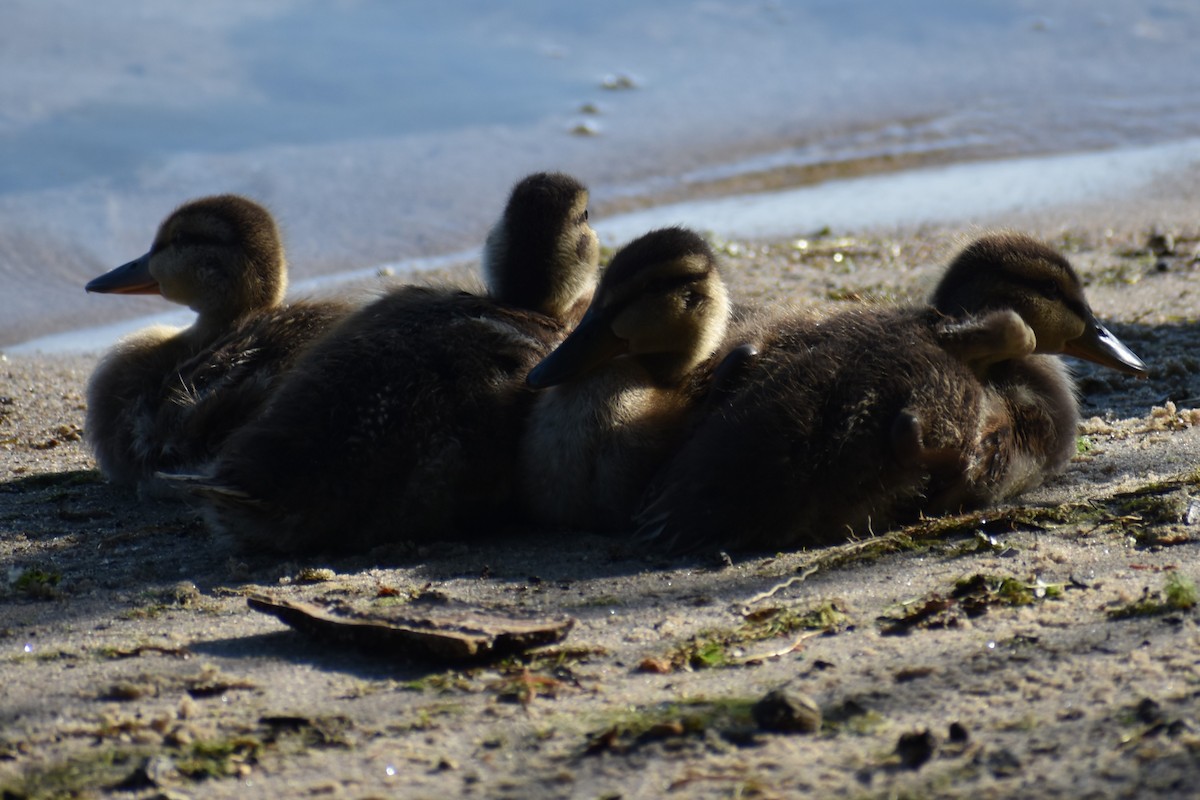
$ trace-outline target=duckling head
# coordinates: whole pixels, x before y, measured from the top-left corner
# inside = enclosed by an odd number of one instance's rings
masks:
[[[717,267],[715,256],[703,238],[689,230],[677,227],[652,231],[629,244],[616,254],[602,276],[594,298],[580,324],[555,351],[530,372],[526,382],[536,389],[563,383],[615,359],[635,359],[651,383],[661,386],[675,385],[716,351],[725,335],[730,309],[728,294]]]
[[[85,287],[88,292],[138,294],[160,294],[169,300],[193,308],[203,321],[226,322],[251,311],[278,305],[286,290],[286,267],[279,233],[272,215],[259,204],[237,195],[220,195],[189,201],[163,220],[148,253],[89,282]]]
[[[598,236],[588,223],[588,190],[573,177],[560,173],[538,173],[526,177],[514,187],[501,218],[488,235],[484,251],[483,268],[488,286],[493,296],[506,304],[530,309],[562,319],[574,307],[587,302],[596,286],[599,256]]]
[[[932,305],[942,313],[953,317],[995,310],[1013,310],[1028,325],[1036,340],[1034,352],[1070,355],[1138,376],[1144,376],[1147,371],[1145,364],[1097,320],[1084,295],[1082,284],[1076,272],[1063,256],[1040,242],[1021,234],[1004,233],[985,236],[972,243],[956,256],[933,294]]]

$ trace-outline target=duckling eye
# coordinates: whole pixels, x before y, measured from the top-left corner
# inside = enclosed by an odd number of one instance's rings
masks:
[[[1053,281],[1048,280],[1040,283],[1038,290],[1047,299],[1054,301],[1061,299],[1061,292],[1057,283]]]
[[[579,218],[579,223],[584,223],[588,221],[589,217],[589,213],[586,208],[582,213]]]
[[[664,295],[683,292],[688,293],[693,293],[691,289],[684,289],[695,281],[695,277],[688,275],[668,276],[650,279],[644,286],[643,291],[649,294]]]

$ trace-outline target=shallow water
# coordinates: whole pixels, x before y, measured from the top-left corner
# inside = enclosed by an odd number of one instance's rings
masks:
[[[702,0],[569,6],[531,2],[430,4],[364,0],[336,3],[277,0],[215,0],[203,5],[129,0],[98,5],[65,0],[19,0],[6,5],[0,52],[0,347],[54,332],[162,311],[162,300],[84,296],[85,279],[144,252],[160,219],[182,201],[201,194],[236,190],[268,203],[283,223],[296,287],[318,276],[477,248],[512,183],[531,170],[570,170],[591,185],[596,209],[646,201],[747,172],[923,154],[937,162],[1141,146],[1200,137],[1200,8],[1186,2],[913,2],[739,2]],[[710,229],[752,234],[765,226],[738,202],[708,207]],[[873,210],[850,205],[838,227],[888,223],[886,204]],[[788,211],[796,231],[833,224],[814,211]],[[1013,180],[1001,169],[976,175],[1001,199]],[[625,239],[649,218],[634,216],[612,226],[609,236]],[[633,89],[603,89],[609,76],[629,76]]]

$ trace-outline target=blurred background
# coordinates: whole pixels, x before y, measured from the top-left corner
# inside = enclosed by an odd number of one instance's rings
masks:
[[[161,298],[84,296],[85,280],[145,252],[162,217],[188,198],[219,192],[245,193],[272,208],[284,231],[295,288],[303,290],[319,278],[475,258],[513,183],[528,172],[560,168],[591,186],[593,220],[609,245],[654,219],[707,224],[717,218],[754,235],[888,221],[889,210],[857,208],[869,195],[914,192],[899,180],[950,164],[987,165],[988,173],[966,173],[970,192],[1013,191],[1001,176],[1024,169],[1054,188],[1075,176],[1098,180],[1200,157],[1200,5],[1188,0],[976,0],[795,0],[671,0],[586,4],[469,0],[435,4],[389,0],[108,0],[5,0],[0,7],[0,348],[50,334],[163,311]],[[802,186],[829,189],[783,211],[776,228],[754,228],[768,214],[761,194]],[[685,210],[622,218],[639,209],[750,193],[757,197],[708,209],[698,222]],[[1028,160],[1066,154],[1092,154],[1074,162]],[[1047,165],[1073,163],[1061,176]],[[957,195],[943,205],[964,208]]]

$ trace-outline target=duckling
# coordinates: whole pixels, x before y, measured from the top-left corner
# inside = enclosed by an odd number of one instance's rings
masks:
[[[939,340],[949,351],[964,359],[985,387],[986,395],[977,447],[969,459],[970,470],[957,490],[959,504],[968,507],[984,506],[1016,496],[1062,470],[1075,452],[1079,415],[1073,382],[1058,353],[1091,361],[1142,378],[1148,373],[1145,364],[1098,321],[1085,298],[1081,281],[1067,259],[1041,242],[1018,233],[1000,233],[983,236],[962,250],[952,262],[930,301],[946,318],[938,327]],[[947,494],[943,510],[955,510],[954,492]]]
[[[823,319],[792,313],[764,324],[755,341],[758,354],[744,358],[713,409],[706,414],[654,482],[637,514],[638,537],[678,553],[702,548],[775,549],[824,544],[877,532],[922,513],[941,513],[1009,498],[1062,468],[1073,450],[1078,412],[1070,377],[1054,353],[1066,352],[1134,373],[1145,370],[1141,362],[1098,323],[1084,299],[1079,279],[1062,256],[1024,236],[987,236],[956,257],[927,307],[858,307]]]
[[[232,437],[211,469],[194,484],[211,527],[246,549],[291,554],[315,551],[364,551],[383,544],[469,535],[484,522],[491,528],[508,518],[519,426],[533,398],[524,375],[561,340],[595,288],[599,256],[598,238],[587,222],[587,189],[574,178],[560,173],[538,173],[518,182],[486,244],[483,270],[491,291],[486,297],[443,287],[401,286],[358,311],[308,351],[276,393],[268,409]]]
[[[521,444],[520,467],[523,498],[537,522],[555,526],[612,530],[628,526],[630,515],[648,480],[667,451],[676,444],[690,409],[701,397],[708,364],[723,340],[730,313],[729,299],[712,251],[700,236],[684,228],[655,230],[630,243],[614,256],[582,321],[569,337],[528,375],[527,384],[540,391]]]
[[[155,471],[194,465],[210,457],[232,429],[252,415],[265,400],[274,376],[287,365],[290,357],[346,310],[339,303],[304,303],[282,306],[287,281],[284,254],[276,224],[270,213],[257,203],[236,195],[220,195],[189,201],[164,219],[147,254],[87,283],[86,291],[104,293],[157,293],[198,313],[195,323],[183,330],[158,325],[127,336],[105,355],[89,380],[86,434],[101,470],[115,483],[153,487]]]

